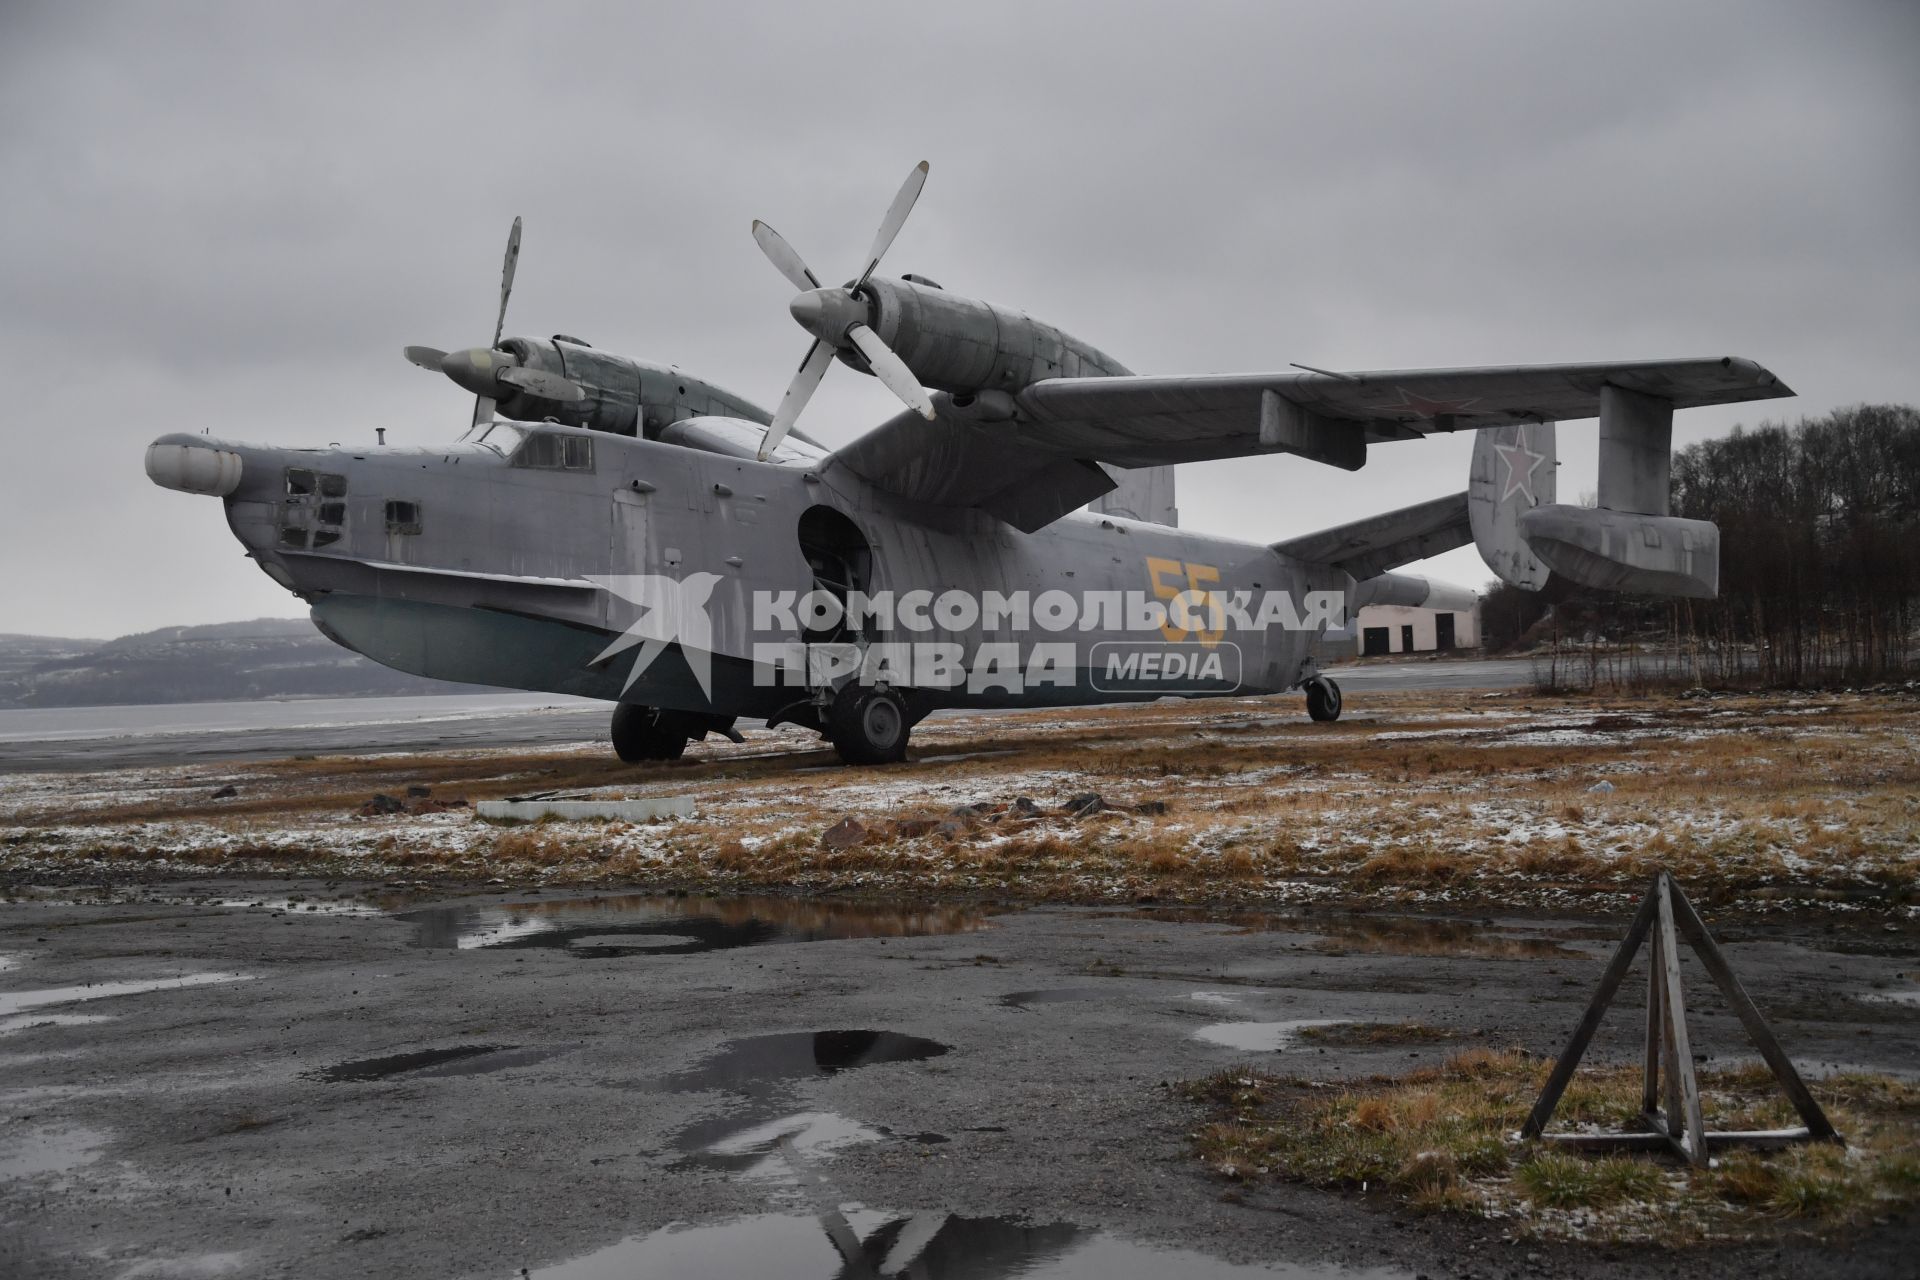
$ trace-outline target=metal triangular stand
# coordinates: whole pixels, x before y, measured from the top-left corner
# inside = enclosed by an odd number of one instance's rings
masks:
[[[1842,1142],[1678,885],[1663,871],[1656,877],[1573,1036],[1555,1064],[1521,1134],[1579,1150],[1673,1150],[1697,1167],[1709,1167],[1712,1149],[1730,1146],[1772,1148],[1810,1141]],[[1705,1128],[1687,1026],[1680,976],[1678,942],[1683,933],[1804,1122],[1802,1127],[1782,1130],[1708,1133]],[[1546,1126],[1639,949],[1652,934],[1641,1120],[1647,1132],[1583,1134],[1545,1133]]]

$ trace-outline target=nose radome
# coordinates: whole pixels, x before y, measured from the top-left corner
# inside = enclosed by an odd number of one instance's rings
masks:
[[[159,486],[187,493],[223,497],[232,494],[239,486],[244,471],[241,454],[192,437],[175,434],[158,438],[148,447],[145,458],[145,469],[149,479]]]

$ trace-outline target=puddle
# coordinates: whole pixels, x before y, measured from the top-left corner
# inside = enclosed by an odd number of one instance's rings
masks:
[[[399,1054],[347,1062],[305,1074],[309,1078],[332,1083],[349,1082],[368,1082],[403,1075],[416,1079],[485,1074],[542,1061],[567,1051],[561,1047],[525,1047],[510,1045],[468,1045]]]
[[[1236,934],[1289,933],[1312,938],[1315,950],[1424,957],[1535,958],[1588,959],[1592,953],[1561,941],[1568,931],[1531,928],[1525,925],[1412,916],[1370,915],[1347,917],[1307,913],[1244,911],[1215,912],[1190,908],[1143,908],[1114,913],[1124,918],[1223,926]],[[1617,944],[1617,932],[1606,934],[1606,941]]]
[[[170,978],[87,984],[58,988],[0,993],[0,1018],[38,1007],[94,1000],[153,991],[250,980],[254,975],[231,973],[203,973]]]
[[[1237,1004],[1241,997],[1241,993],[1215,990],[1202,990],[1190,993],[1190,999],[1197,1002],[1214,1005],[1228,1005]]]
[[[1867,1002],[1920,1007],[1920,989],[1907,989],[1905,990],[1877,990],[1862,995],[1860,999]]]
[[[755,1178],[798,1179],[805,1157],[827,1155],[848,1145],[882,1140],[896,1135],[834,1113],[796,1108],[792,1100],[798,1082],[828,1077],[846,1070],[886,1063],[920,1061],[946,1054],[948,1047],[935,1041],[884,1031],[853,1030],[775,1034],[731,1042],[697,1067],[661,1079],[660,1087],[672,1092],[718,1091],[743,1096],[723,1113],[692,1122],[674,1135],[673,1144],[688,1163]],[[929,1141],[941,1135],[908,1135],[904,1140]]]
[[[1023,1009],[1033,1006],[1098,999],[1104,998],[1110,992],[1096,987],[1071,987],[1014,992],[1002,997],[999,1003],[1005,1006]]]
[[[1323,1266],[1233,1265],[1194,1251],[1145,1245],[1070,1223],[1030,1225],[1015,1219],[966,1217],[942,1212],[898,1213],[855,1208],[810,1215],[760,1215],[718,1225],[673,1225],[562,1264],[527,1273],[542,1280],[622,1280],[639,1275],[699,1278],[793,1277],[797,1280],[851,1276],[909,1276],[921,1280],[1148,1280],[1235,1280],[1242,1277],[1278,1277],[1284,1280],[1403,1280],[1407,1273]]]
[[[1246,1052],[1276,1051],[1292,1046],[1300,1030],[1310,1027],[1340,1025],[1348,1021],[1344,1019],[1304,1019],[1288,1021],[1263,1023],[1255,1022],[1227,1022],[1207,1025],[1194,1032],[1195,1038],[1217,1045]]]
[[[1348,952],[1423,957],[1458,957],[1511,959],[1590,959],[1590,953],[1553,939],[1510,927],[1465,921],[1385,916],[1362,916],[1347,920],[1308,920],[1294,925],[1321,936],[1315,949],[1331,952]]]
[[[52,1173],[61,1173],[91,1162],[108,1139],[106,1134],[86,1128],[53,1129],[45,1128],[24,1132],[10,1127],[5,1154],[0,1154],[0,1179],[12,1179]]]
[[[6,955],[0,955],[0,972],[4,972],[18,966],[19,962],[17,958]]]
[[[455,904],[402,912],[396,917],[416,925],[415,946],[443,949],[518,948],[560,948],[583,958],[609,958],[623,955],[696,953],[767,944],[863,938],[909,937],[966,932],[986,927],[986,913],[971,908],[851,903],[775,897],[713,897],[654,895],[617,895],[591,898],[486,905]]]
[[[0,1017],[0,1035],[47,1027],[75,1026],[114,1021],[114,1017],[107,1015],[53,1014],[29,1014]]]
[[[726,1090],[748,1093],[762,1092],[769,1086],[832,1075],[840,1071],[884,1063],[920,1061],[946,1054],[950,1047],[935,1041],[886,1031],[840,1030],[773,1034],[733,1041],[695,1068],[663,1078],[662,1087],[675,1092]]]
[[[278,913],[316,914],[330,916],[366,917],[386,915],[386,911],[379,906],[353,899],[327,900],[253,897],[225,899],[197,904],[225,908],[265,910]]]

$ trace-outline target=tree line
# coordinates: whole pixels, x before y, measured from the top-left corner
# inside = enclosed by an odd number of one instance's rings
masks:
[[[1578,642],[1648,638],[1676,642],[1696,660],[1700,679],[1789,685],[1883,679],[1915,669],[1915,632],[1920,623],[1920,409],[1895,405],[1859,405],[1790,424],[1767,422],[1676,451],[1671,472],[1672,509],[1675,515],[1714,521],[1722,531],[1720,596],[1714,601],[1677,601],[1589,592],[1553,578],[1539,594],[1493,584],[1483,605],[1482,633],[1490,650],[1542,639]]]

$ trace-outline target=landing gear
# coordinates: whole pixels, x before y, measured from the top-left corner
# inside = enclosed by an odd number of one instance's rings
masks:
[[[827,714],[827,735],[841,757],[849,764],[876,764],[893,763],[904,759],[912,720],[901,697],[892,691],[879,689],[853,682],[842,687],[835,696]]]
[[[1315,676],[1304,684],[1308,711],[1311,719],[1317,722],[1330,722],[1339,719],[1343,705],[1342,694],[1337,683],[1323,676]]]
[[[621,761],[628,763],[673,760],[682,757],[690,738],[668,715],[654,708],[623,703],[614,708],[611,727],[612,746]]]

